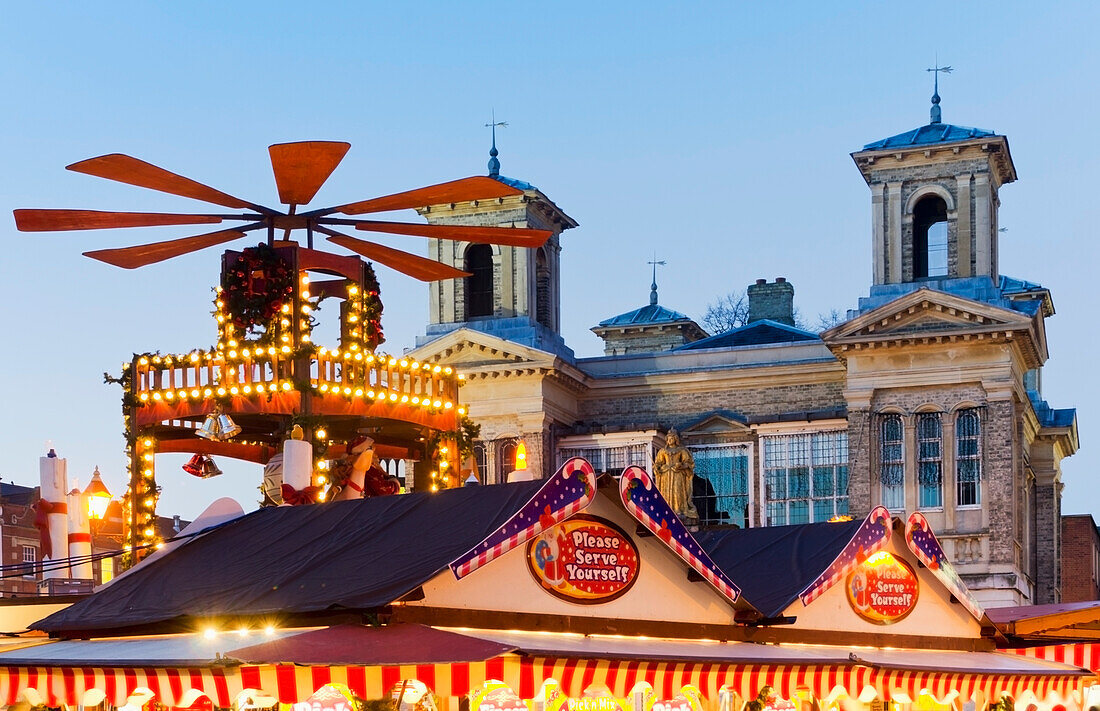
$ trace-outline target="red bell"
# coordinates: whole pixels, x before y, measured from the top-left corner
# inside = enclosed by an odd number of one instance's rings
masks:
[[[204,472],[203,472],[205,460],[204,455],[196,454],[181,468],[187,473],[200,478],[204,476]]]

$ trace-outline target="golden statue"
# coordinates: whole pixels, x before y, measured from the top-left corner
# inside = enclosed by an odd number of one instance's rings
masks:
[[[659,450],[654,460],[654,470],[658,489],[669,505],[685,525],[692,526],[699,522],[699,514],[692,500],[694,471],[694,459],[689,450],[683,446],[674,428],[667,433],[666,446]]]

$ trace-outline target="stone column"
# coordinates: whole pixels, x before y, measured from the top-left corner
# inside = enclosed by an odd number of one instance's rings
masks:
[[[1061,584],[1060,568],[1061,552],[1061,509],[1060,502],[1062,485],[1056,472],[1036,472],[1035,518],[1037,529],[1035,533],[1037,566],[1034,604],[1051,604],[1060,602]]]
[[[884,191],[885,187],[883,183],[876,183],[871,186],[872,196],[872,242],[873,264],[873,284],[886,284],[885,252],[886,248],[884,224],[885,220],[884,205]]]
[[[955,418],[953,413],[944,413],[942,417],[941,442],[942,476],[944,519],[944,526],[946,530],[954,530],[956,525],[957,487],[956,453],[957,449],[955,438]]]
[[[992,230],[992,212],[993,208],[988,173],[978,173],[974,175],[975,243],[975,275],[993,275],[992,268],[992,256],[991,252],[993,243]]]
[[[515,271],[514,264],[517,248],[513,247],[503,246],[498,248],[500,254],[494,254],[493,260],[495,273],[494,278],[494,316],[511,317],[516,315],[515,282]]]
[[[957,244],[957,276],[962,277],[971,276],[972,239],[971,222],[971,191],[970,186],[971,174],[957,176],[957,220],[956,224]]]
[[[872,452],[875,446],[876,435],[873,431],[873,420],[869,408],[853,409],[849,403],[848,420],[849,513],[857,518],[865,516],[873,508],[872,495],[873,490],[872,478],[875,474],[872,465]],[[761,447],[757,447],[757,456],[763,458]],[[757,497],[759,506],[761,497]]]
[[[905,477],[904,490],[904,508],[906,512],[919,509],[919,486],[918,481],[916,415],[903,415],[903,456]]]
[[[887,281],[891,283],[899,283],[904,279],[903,270],[902,237],[903,229],[903,207],[901,197],[902,182],[889,182],[887,186],[889,220],[888,225],[888,260],[889,258]]]

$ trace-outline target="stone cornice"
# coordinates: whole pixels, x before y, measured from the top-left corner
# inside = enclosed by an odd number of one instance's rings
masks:
[[[969,140],[944,143],[915,145],[856,151],[850,154],[867,183],[871,185],[871,173],[880,170],[926,164],[938,157],[950,160],[982,156],[987,158],[999,186],[1016,181],[1017,177],[1006,136],[982,136]]]

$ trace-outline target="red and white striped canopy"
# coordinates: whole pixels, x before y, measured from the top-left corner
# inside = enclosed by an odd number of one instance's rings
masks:
[[[461,696],[494,679],[504,681],[522,698],[533,698],[545,680],[555,679],[567,696],[581,696],[590,686],[604,686],[615,696],[626,697],[638,682],[647,682],[661,698],[670,698],[688,684],[713,700],[724,687],[745,699],[754,698],[762,686],[772,686],[779,695],[788,698],[803,687],[819,699],[844,695],[884,698],[906,695],[914,699],[927,692],[940,701],[953,697],[995,699],[1005,692],[1019,698],[1030,692],[1040,699],[1053,697],[1063,701],[1071,698],[1094,677],[1062,667],[1036,665],[1034,674],[973,674],[954,671],[914,671],[855,664],[752,664],[575,659],[507,654],[482,662],[389,666],[304,666],[277,664],[183,668],[41,667],[18,666],[0,667],[0,703],[11,704],[26,699],[52,706],[81,704],[89,691],[100,690],[110,703],[120,707],[134,693],[147,688],[164,704],[174,706],[193,700],[195,692],[207,695],[217,706],[228,707],[246,689],[274,697],[285,703],[301,702],[327,683],[345,683],[359,698],[370,699],[385,697],[402,679],[417,679],[441,696]]]

